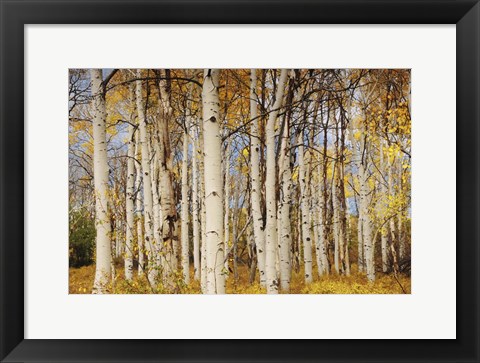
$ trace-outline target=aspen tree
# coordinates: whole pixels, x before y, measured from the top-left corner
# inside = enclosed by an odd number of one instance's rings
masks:
[[[284,292],[288,293],[290,289],[291,263],[291,258],[290,254],[291,246],[291,230],[290,209],[292,184],[291,161],[290,132],[289,117],[285,117],[285,123],[283,133],[280,141],[281,145],[279,163],[280,168],[279,177],[281,184],[281,190],[279,204],[280,204],[279,211],[279,238],[280,274],[280,289]]]
[[[352,115],[352,106],[354,94],[351,92],[347,93],[346,106],[346,114],[348,125],[348,135],[352,150],[352,163],[356,170],[360,170],[361,159],[360,146],[360,142],[357,141],[355,137],[354,121]],[[364,248],[363,225],[364,220],[362,214],[366,212],[362,208],[360,204],[360,194],[357,201],[357,212],[358,216],[357,223],[357,239],[358,243],[357,250],[357,264],[359,272],[363,272],[365,268]],[[346,87],[350,73],[345,69],[344,76],[344,81],[343,86]],[[354,176],[352,172],[351,181],[354,186],[355,184]]]
[[[182,200],[181,205],[181,246],[182,260],[181,260],[184,283],[189,284],[190,280],[189,275],[189,214],[188,187],[188,157],[189,141],[188,130],[191,121],[190,112],[190,101],[187,104],[187,115],[185,123],[185,128],[183,134],[183,143],[182,166],[182,183],[181,196]]]
[[[327,240],[326,231],[325,224],[326,226],[325,217],[326,212],[325,210],[326,206],[325,195],[324,189],[326,188],[325,183],[325,179],[323,178],[325,165],[325,157],[322,163],[319,156],[318,171],[318,175],[320,186],[318,189],[318,193],[317,197],[318,201],[318,210],[316,214],[318,215],[318,236],[317,241],[318,245],[316,246],[318,275],[322,276],[329,273],[329,264],[327,256]]]
[[[196,124],[192,122],[191,133],[191,137],[193,141],[192,160],[192,202],[193,236],[193,249],[194,271],[194,280],[200,280],[200,235],[201,231],[200,224],[200,212],[199,193],[198,186],[199,182],[198,171],[198,159],[199,157],[197,135],[196,128],[197,128]]]
[[[158,140],[153,129],[148,138],[148,149],[150,157],[150,173],[149,173],[151,180],[153,211],[153,234],[154,240],[153,247],[155,250],[154,257],[156,261],[154,266],[160,267],[160,256],[159,252],[161,244],[161,210],[160,206],[159,183],[158,151]]]
[[[367,137],[363,127],[361,133],[362,134],[361,149],[361,157],[358,171],[360,184],[359,201],[359,205],[361,213],[362,236],[366,271],[368,280],[373,282],[375,278],[374,244],[372,238],[372,228],[369,210],[368,196],[370,193],[370,189],[368,183],[368,173],[367,164],[368,166],[367,156],[369,151],[366,140]]]
[[[145,267],[144,262],[144,246],[142,222],[142,212],[141,189],[140,191],[142,177],[141,170],[141,163],[137,160],[141,160],[140,154],[139,139],[139,132],[138,129],[135,133],[135,149],[134,154],[136,159],[135,162],[135,170],[136,174],[135,183],[136,198],[135,202],[136,214],[137,239],[138,261],[138,275],[143,276]]]
[[[134,142],[134,133],[135,111],[133,111],[128,128],[128,140],[127,163],[127,177],[126,200],[126,233],[125,240],[126,238],[124,263],[125,273],[125,278],[127,281],[131,281],[133,277],[133,240],[134,218],[134,210],[135,190],[134,186],[135,182],[135,175],[134,156],[135,149]],[[133,83],[130,87],[130,103],[134,110],[135,108],[135,93]]]
[[[399,258],[401,263],[402,263],[405,257],[406,253],[406,245],[404,237],[402,227],[403,229],[403,213],[401,210],[398,214],[398,222],[397,220],[398,225],[397,232],[398,230],[399,250]],[[398,179],[400,186],[400,190],[402,190],[403,177],[402,170],[403,170],[402,163],[400,163],[400,167],[398,169]]]
[[[229,266],[229,243],[230,235],[229,237],[230,219],[230,157],[231,141],[227,138],[226,144],[226,148],[224,162],[224,176],[225,174],[224,183],[224,237],[225,241],[224,243],[225,259],[224,268],[225,278],[228,278]]]
[[[278,284],[275,263],[276,265],[277,225],[276,200],[275,186],[276,188],[275,137],[275,126],[278,113],[282,105],[288,70],[282,68],[277,87],[273,108],[270,112],[266,127],[266,144],[267,152],[266,167],[267,167],[265,184],[266,192],[267,217],[266,230],[266,266],[265,264],[266,273],[267,293],[272,294],[278,293]]]
[[[204,153],[203,120],[201,118],[199,128],[199,149],[201,150],[199,160],[200,177],[199,182],[200,215],[201,239],[201,258],[200,262],[201,266],[201,289],[202,293],[207,293],[207,253],[206,230],[206,219],[205,196],[205,182]]]
[[[340,222],[340,226],[341,238],[340,236],[341,246],[340,256],[342,267],[342,272],[348,276],[350,275],[350,263],[348,234],[347,217],[346,192],[345,191],[345,169],[344,164],[345,158],[344,154],[345,146],[345,127],[343,115],[342,115],[341,119],[339,159],[338,166],[338,184],[340,212],[339,214]]]
[[[110,223],[108,213],[108,177],[109,171],[107,159],[106,120],[107,115],[106,110],[102,71],[101,69],[91,69],[90,72],[92,88],[93,128],[93,132],[94,152],[93,161],[95,196],[95,216],[96,238],[96,267],[94,284],[93,289],[93,294],[103,294],[108,292],[108,285],[111,279],[111,264]]]
[[[330,263],[328,259],[329,239],[328,241],[329,231],[329,225],[328,190],[328,137],[327,139],[328,131],[329,121],[327,117],[327,119],[323,126],[324,131],[323,134],[323,149],[322,172],[321,197],[320,196],[321,212],[322,214],[320,219],[322,221],[321,225],[322,229],[321,252],[323,263],[324,268],[323,269],[326,274],[329,274],[330,270]]]
[[[256,69],[250,69],[250,118],[252,122],[251,126],[250,145],[251,179],[251,203],[253,222],[253,228],[254,238],[257,255],[257,261],[259,272],[261,285],[266,287],[265,260],[265,238],[264,223],[260,205],[261,197],[260,162],[260,142],[258,130],[258,117],[256,96],[257,80]]]
[[[302,220],[301,224],[302,228],[302,233],[304,256],[304,265],[305,271],[304,273],[305,283],[309,284],[313,281],[312,270],[312,244],[309,220],[309,196],[307,182],[308,174],[306,166],[308,163],[308,156],[307,158],[307,162],[305,162],[304,139],[304,131],[301,129],[298,136],[298,151],[299,177],[301,196],[301,214]]]
[[[396,227],[395,218],[391,217],[389,221],[390,239],[391,248],[389,249],[392,251],[393,267],[395,271],[398,271],[398,262],[396,256],[396,247],[397,243],[396,232]],[[388,195],[393,199],[395,193],[394,188],[394,183],[393,176],[395,172],[394,170],[395,160],[390,160],[389,157],[388,164]]]
[[[222,158],[220,127],[218,85],[219,87],[219,69],[205,69],[202,94],[203,112],[204,144],[205,201],[206,223],[206,245],[207,279],[206,292],[209,294],[225,294],[224,251],[224,234],[222,222],[223,218],[223,183],[221,162]]]
[[[150,161],[149,144],[147,126],[147,120],[144,107],[142,89],[142,80],[136,80],[136,97],[138,118],[139,118],[140,141],[142,160],[141,159],[142,168],[142,172],[144,208],[144,217],[145,243],[146,253],[148,258],[147,275],[150,286],[155,289],[157,282],[158,267],[155,262],[156,252],[154,244],[153,221],[153,203],[152,188],[150,172]],[[141,70],[137,69],[137,78],[141,78]]]
[[[389,270],[388,262],[388,239],[389,237],[388,226],[383,225],[381,229],[381,248],[382,266],[382,270],[385,274]],[[384,214],[388,207],[387,198],[388,194],[388,190],[386,186],[385,181],[381,177],[380,184],[380,190],[381,194],[385,200],[381,203],[379,205],[382,210],[381,210]],[[379,153],[380,155],[380,169],[385,171],[386,164],[384,158],[385,158],[384,153],[384,145],[383,141],[380,141]]]
[[[173,273],[177,270],[178,236],[176,231],[177,217],[173,187],[173,178],[172,173],[173,165],[168,126],[173,112],[170,101],[170,96],[166,81],[168,72],[165,70],[165,77],[158,82],[159,96],[159,110],[157,123],[158,131],[158,152],[159,176],[159,184],[161,203],[161,232],[162,244],[161,248],[162,264],[162,276],[164,285],[169,288],[173,288]]]

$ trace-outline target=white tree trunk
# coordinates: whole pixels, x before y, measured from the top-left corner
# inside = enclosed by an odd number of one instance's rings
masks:
[[[128,139],[127,162],[127,174],[126,197],[126,212],[125,255],[124,259],[125,277],[126,281],[131,281],[133,277],[133,231],[135,227],[134,224],[134,210],[135,190],[134,186],[135,182],[135,167],[134,163],[135,151],[134,126],[135,114],[133,111],[130,119],[130,123],[128,127]],[[130,86],[130,101],[134,109],[135,106],[135,99],[134,88]]]
[[[340,273],[339,258],[340,247],[339,225],[339,209],[337,195],[337,187],[335,178],[336,178],[335,172],[336,168],[335,161],[333,165],[334,173],[332,180],[332,196],[333,216],[333,220],[332,222],[333,226],[334,248],[334,265],[335,271],[338,275]]]
[[[161,239],[161,216],[160,199],[158,181],[158,143],[157,139],[154,134],[150,136],[148,143],[148,149],[150,157],[150,174],[152,191],[153,213],[153,234],[154,240],[153,247],[155,251],[155,264],[157,270],[160,265],[159,254],[158,253],[162,242]]]
[[[382,266],[382,270],[385,274],[387,272],[389,267],[388,264],[388,226],[383,224],[381,232],[381,246]],[[380,180],[380,189],[383,201],[379,205],[381,209],[381,215],[386,215],[388,204],[388,190],[385,184],[385,180]],[[383,149],[384,145],[381,140],[379,154],[380,152],[380,170],[386,170],[385,158]]]
[[[402,263],[402,261],[405,257],[406,253],[406,243],[403,232],[403,218],[404,214],[401,210],[398,214],[398,225],[397,232],[398,230],[399,252],[399,257],[400,261],[398,262]],[[398,171],[398,182],[399,184],[400,192],[402,192],[402,186],[403,180],[402,178],[403,174],[403,169],[401,159],[399,164]]]
[[[302,230],[302,236],[304,251],[305,284],[309,284],[313,281],[312,270],[312,246],[309,215],[309,196],[307,184],[307,174],[304,150],[304,134],[302,129],[298,137],[298,154],[299,176],[301,195]]]
[[[193,141],[192,160],[192,208],[193,230],[193,248],[194,270],[194,280],[200,280],[200,225],[199,214],[200,210],[198,190],[198,143],[197,139],[196,126],[192,122],[191,135]]]
[[[147,276],[151,287],[155,289],[156,285],[157,269],[155,265],[155,253],[153,227],[153,201],[151,180],[150,171],[150,157],[148,143],[147,121],[145,113],[142,91],[142,81],[138,80],[136,82],[136,97],[138,117],[139,118],[140,142],[142,158],[142,174],[144,197],[144,218],[145,240],[145,247],[148,257]],[[141,78],[141,72],[139,68],[137,71],[137,78]]]
[[[181,209],[181,241],[182,257],[181,261],[184,283],[189,284],[190,283],[189,272],[189,222],[188,224],[189,216],[188,187],[188,148],[189,146],[188,129],[190,122],[190,117],[188,117],[186,123],[186,129],[183,136],[183,149],[182,172],[182,188],[181,192],[182,196]]]
[[[319,235],[320,237],[321,232],[319,232],[319,216],[320,200],[317,191],[321,182],[320,176],[319,169],[315,169],[315,161],[317,166],[321,163],[315,159],[312,153],[310,160],[312,164],[311,169],[311,173],[310,192],[309,190],[311,201],[311,212],[310,216],[312,224],[313,231],[312,236],[313,240],[312,247],[315,252],[315,258],[317,266],[317,271],[319,276],[323,275],[321,274],[322,268],[323,270],[319,245],[320,247]],[[317,182],[315,182],[315,175],[317,171],[318,177]],[[313,139],[311,145],[314,146],[314,141]],[[312,129],[312,134],[316,130]]]
[[[357,222],[358,250],[358,256],[357,263],[359,272],[363,272],[365,268],[365,253],[364,249],[363,226],[364,219],[363,216],[364,212],[362,208],[360,192],[359,193],[357,203],[357,208],[358,218]],[[361,161],[362,157],[359,151],[360,143],[357,143],[354,136],[354,129],[353,120],[350,116],[350,99],[347,104],[347,117],[349,121],[349,127],[348,132],[353,154],[352,158],[352,162],[356,169],[360,171],[358,173],[359,177],[359,181],[361,184],[360,177],[360,173]],[[352,185],[355,185],[354,181],[353,172],[352,175]]]
[[[325,167],[322,162],[319,161],[318,165],[318,169],[319,181],[320,186],[318,189],[318,213],[318,234],[316,250],[317,256],[318,272],[319,276],[329,273],[329,265],[327,255],[326,239],[325,228],[325,218],[324,220],[326,200],[324,202],[324,188],[327,186],[324,186],[323,172],[324,172],[323,168]]]
[[[159,104],[160,110],[157,124],[158,130],[158,148],[156,151],[158,155],[159,173],[159,186],[161,202],[161,236],[162,240],[161,253],[162,258],[161,261],[163,284],[170,289],[174,287],[173,275],[178,266],[178,251],[179,249],[178,240],[177,217],[173,187],[173,177],[172,175],[173,167],[168,126],[172,116],[173,111],[170,102],[170,96],[167,90],[166,80],[159,80]]]
[[[229,240],[230,238],[229,233],[230,223],[229,225],[230,217],[230,155],[230,150],[231,146],[230,144],[231,140],[227,140],[226,153],[224,160],[225,166],[224,195],[224,237],[225,241],[224,243],[225,259],[224,268],[225,278],[228,278],[229,268],[229,250],[230,252]]]
[[[144,250],[142,220],[141,221],[142,215],[142,202],[140,196],[140,189],[142,177],[141,172],[141,164],[137,161],[140,160],[139,141],[139,134],[138,129],[135,133],[135,165],[136,176],[135,180],[136,202],[136,211],[137,239],[138,261],[138,276],[143,276],[144,272]]]
[[[205,193],[206,225],[207,275],[207,293],[212,294],[225,294],[224,256],[224,241],[222,219],[223,221],[223,183],[221,162],[222,158],[220,127],[218,86],[219,76],[219,70],[215,69],[205,69],[204,74],[204,80],[202,93],[203,109],[204,143]]]
[[[402,217],[403,213],[401,211],[398,216],[398,226],[397,230],[399,243],[399,257],[400,261],[398,262],[402,263],[402,261],[405,257],[406,251],[406,247],[405,240],[403,236],[402,225],[403,227]]]
[[[260,151],[260,141],[258,133],[258,118],[256,95],[257,78],[256,73],[256,69],[251,69],[250,88],[250,119],[252,119],[251,130],[251,145],[250,149],[251,171],[251,203],[253,222],[254,239],[257,255],[257,261],[259,272],[261,286],[266,286],[265,261],[265,238],[264,223],[260,204],[261,198],[260,162],[259,149]]]
[[[391,163],[389,160],[388,171],[388,194],[394,198],[395,192],[395,187],[393,178],[395,161],[394,159]],[[397,239],[396,236],[396,227],[395,218],[390,218],[389,223],[390,236],[391,250],[396,252]],[[393,262],[394,266],[393,267],[394,269],[398,270],[398,266],[394,265],[397,263],[396,258]],[[396,257],[395,255],[391,257]]]
[[[290,210],[292,183],[292,176],[290,162],[291,155],[290,144],[290,140],[289,123],[287,119],[284,128],[284,132],[281,139],[280,161],[279,159],[280,169],[279,178],[281,181],[281,187],[279,215],[279,235],[280,289],[284,292],[288,293],[290,291],[291,259],[290,253],[291,247],[291,229]]]
[[[357,233],[358,247],[357,251],[358,255],[357,262],[358,266],[358,270],[359,272],[363,272],[365,268],[364,248],[363,233],[363,219],[361,215],[359,202],[357,205],[358,210],[357,229]],[[353,176],[352,179],[353,181]]]
[[[276,260],[277,230],[276,195],[275,190],[276,186],[275,143],[275,126],[278,113],[283,101],[283,97],[288,71],[287,69],[282,69],[277,87],[275,102],[273,106],[273,110],[270,112],[266,127],[266,146],[267,150],[266,161],[266,202],[267,210],[266,233],[266,260],[265,267],[266,273],[267,293],[272,294],[278,293],[278,283],[276,273]]]
[[[200,205],[201,237],[201,257],[200,261],[201,265],[201,289],[202,293],[207,294],[207,260],[206,227],[206,220],[205,197],[205,179],[204,156],[204,151],[203,120],[200,120],[199,135],[199,147],[200,151],[199,158],[200,175],[199,184],[200,191],[199,192]]]
[[[107,112],[106,114],[105,96],[103,88],[102,69],[91,69],[90,72],[92,85],[93,109],[93,130],[94,152],[93,162],[94,166],[95,208],[96,244],[96,268],[94,284],[92,293],[97,294],[108,293],[108,285],[111,279],[111,261],[110,224],[108,213],[108,193],[109,171],[107,159],[106,120]]]
[[[239,182],[238,185],[236,183],[234,186],[232,198],[233,206],[232,219],[231,217],[232,223],[232,246],[226,251],[231,251],[232,255],[231,259],[233,260],[233,272],[235,281],[238,281],[238,260],[237,251],[239,235],[238,230],[239,219],[239,215],[241,212],[239,206],[239,198],[240,190],[242,186]],[[228,264],[227,267],[228,270]]]
[[[359,172],[360,190],[359,195],[359,207],[361,218],[362,233],[365,264],[368,280],[372,282],[375,280],[374,245],[372,238],[372,229],[369,211],[368,212],[369,207],[368,198],[370,191],[368,184],[368,177],[366,165],[367,165],[367,157],[366,142],[362,140],[361,145],[362,155],[366,155],[360,159]],[[365,138],[363,127],[361,131],[362,138]]]

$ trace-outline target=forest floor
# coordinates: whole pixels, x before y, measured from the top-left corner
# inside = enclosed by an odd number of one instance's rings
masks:
[[[353,264],[351,276],[345,276],[332,274],[321,279],[317,277],[311,284],[305,285],[302,271],[292,273],[290,294],[394,294],[411,293],[411,278],[402,274],[396,279],[393,274],[384,274],[377,272],[375,284],[369,283],[365,275],[357,272],[357,268]],[[124,278],[122,265],[116,265],[116,276],[109,290],[114,294],[149,294],[153,293],[145,277],[137,277],[136,271],[133,282],[127,282]],[[95,272],[95,264],[78,268],[69,268],[69,294],[90,294],[92,290]],[[256,282],[250,285],[247,266],[240,265],[237,280],[231,274],[227,280],[227,294],[263,294],[267,292]],[[201,294],[200,283],[193,279],[193,268],[190,272],[191,283],[187,285],[183,284],[181,276],[177,277],[176,287],[168,291],[161,287],[154,293]]]

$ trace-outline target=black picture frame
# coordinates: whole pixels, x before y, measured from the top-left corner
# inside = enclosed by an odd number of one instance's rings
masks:
[[[1,285],[0,300],[0,359],[5,362],[135,362],[146,361],[201,362],[216,361],[239,362],[308,362],[479,362],[479,168],[480,6],[478,0],[408,0],[404,1],[372,0],[275,0],[224,0],[152,0],[130,1],[113,0],[85,1],[51,0],[47,1],[27,0],[0,0],[1,26],[1,91],[0,226]],[[29,24],[71,24],[81,24],[200,24],[204,23],[277,24],[456,24],[457,97],[456,138],[457,217],[456,221],[457,251],[457,339],[453,340],[32,340],[24,339],[24,177],[24,123],[24,25]],[[438,316],[438,325],[443,317]],[[252,329],[257,329],[252,321]]]

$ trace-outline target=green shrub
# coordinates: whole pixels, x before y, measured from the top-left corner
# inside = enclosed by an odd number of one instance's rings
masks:
[[[85,213],[79,212],[71,212],[70,219],[69,248],[69,267],[78,267],[90,265],[94,262],[95,250],[95,244],[96,232],[94,219]]]

